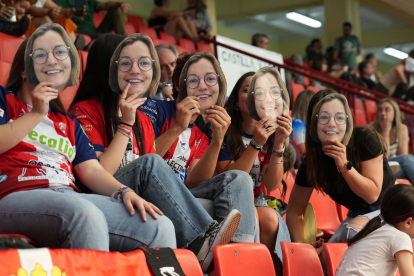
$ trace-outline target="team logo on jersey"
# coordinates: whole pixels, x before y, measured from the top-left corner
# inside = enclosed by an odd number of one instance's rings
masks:
[[[65,133],[66,129],[66,124],[62,122],[60,122],[59,125],[60,130],[64,133],[66,134],[66,131]]]
[[[6,180],[8,178],[7,175],[0,175],[0,182],[2,182]]]
[[[198,150],[199,145],[201,141],[201,139],[197,141],[195,141],[195,146]]]
[[[4,115],[4,110],[0,108],[0,116],[3,117]]]
[[[25,110],[23,108],[20,110],[19,117],[20,117],[26,114]]]
[[[185,150],[185,145],[187,144],[180,141],[180,145],[183,150]]]
[[[260,157],[260,161],[263,162],[264,161],[264,157],[262,157],[264,156]]]
[[[153,107],[157,106],[156,105],[156,104],[154,100],[151,100],[147,102],[148,104],[148,106]]]

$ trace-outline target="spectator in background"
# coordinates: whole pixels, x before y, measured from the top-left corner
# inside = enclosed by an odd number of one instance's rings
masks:
[[[267,38],[266,34],[261,33],[257,33],[252,36],[252,45],[260,48],[267,49],[269,48],[268,38]]]
[[[301,157],[306,153],[305,142],[306,131],[307,111],[311,98],[316,94],[312,91],[308,90],[303,90],[298,96],[294,104],[292,112],[292,132],[290,136],[291,139],[290,142],[296,150],[296,158],[295,167],[299,168],[303,158]]]
[[[160,64],[161,69],[161,73],[160,82],[158,87],[157,92],[153,98],[163,100],[174,100],[173,96],[172,87],[172,77],[174,70],[176,66],[176,60],[178,56],[178,52],[176,48],[173,44],[169,46],[165,44],[162,44],[155,47],[157,52]],[[150,97],[147,94],[143,97]]]
[[[376,85],[374,81],[371,78],[375,71],[373,63],[369,62],[365,60],[358,65],[359,75],[360,73],[360,78],[365,84],[369,89],[374,89],[375,85]]]
[[[351,35],[352,25],[348,22],[343,23],[343,36],[336,39],[334,47],[333,58],[340,58],[342,64],[347,65],[349,69],[353,69],[356,63],[356,58],[361,52],[361,48],[359,40],[355,35]]]
[[[188,7],[186,10],[189,14],[191,20],[196,28],[198,34],[200,34],[209,35],[212,29],[212,26],[211,21],[209,15],[207,11],[207,8],[203,0],[188,0],[187,3],[188,3]]]
[[[30,24],[30,19],[24,14],[21,19],[17,20],[15,16],[20,14],[21,15],[25,13],[26,9],[30,8],[31,4],[30,2],[25,0],[21,1],[13,0],[3,0],[3,4],[0,0],[0,32],[14,36],[20,37],[20,36],[24,35]]]
[[[172,35],[178,40],[179,37],[186,37],[194,41],[198,41],[198,34],[193,22],[189,19],[184,19],[183,16],[188,14],[187,12],[179,11],[165,11],[170,5],[170,0],[154,0],[156,7],[152,9],[149,21],[148,22],[150,27],[163,31]]]
[[[321,72],[326,73],[327,73],[328,69],[328,65],[326,59],[322,56],[318,56],[320,57],[315,57],[315,59],[310,62],[310,67]],[[326,89],[326,86],[319,81],[315,80],[312,80],[311,85],[317,87],[321,89]]]
[[[308,62],[312,61],[313,60],[324,56],[322,52],[323,46],[320,40],[321,39],[316,38],[314,39],[313,39],[306,49],[307,56]]]
[[[102,2],[102,3],[96,0],[89,0],[85,2],[85,12],[82,18],[72,17],[73,22],[77,25],[78,29],[77,30],[78,33],[85,34],[89,35],[92,39],[95,39],[104,33],[108,33],[113,31],[117,34],[126,35],[123,19],[123,13],[128,13],[131,9],[129,4],[121,2],[112,2],[114,1]],[[55,0],[55,4],[65,9],[70,9],[74,8],[75,1],[71,0]],[[103,10],[107,11],[105,16],[100,25],[96,28],[94,24],[94,12],[105,11]]]
[[[365,56],[365,61],[366,61],[372,64],[374,69],[374,75],[373,73],[370,77],[375,83],[379,81],[382,77],[382,76],[381,72],[377,71],[376,68],[377,64],[377,60],[376,56],[372,53],[370,53]]]

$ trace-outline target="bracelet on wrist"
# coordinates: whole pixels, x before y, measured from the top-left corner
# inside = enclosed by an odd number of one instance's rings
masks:
[[[262,151],[263,146],[257,145],[259,144],[255,141],[253,140],[255,139],[251,139],[250,144],[253,148],[260,151],[261,149]]]
[[[283,157],[284,155],[285,150],[285,146],[282,146],[284,147],[280,150],[274,150],[276,149],[272,148],[272,154],[278,157]]]
[[[271,159],[273,158],[270,157],[270,161],[275,164],[279,164],[283,163],[283,159],[284,161],[283,157],[280,161],[275,161]]]
[[[120,125],[123,124],[132,128],[133,126],[124,122],[122,122],[121,120]]]
[[[111,201],[123,202],[123,198],[125,194],[125,193],[130,192],[135,192],[132,189],[126,186],[123,186],[119,188],[111,195]]]

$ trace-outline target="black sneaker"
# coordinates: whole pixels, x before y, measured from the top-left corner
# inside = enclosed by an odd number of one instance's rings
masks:
[[[224,220],[220,223],[212,223],[203,236],[201,236],[196,239],[188,245],[187,249],[191,250],[197,257],[204,273],[210,273],[213,269],[213,252],[212,250],[214,246],[229,243],[232,238],[236,232],[238,228],[240,221],[241,217],[241,213],[237,210],[233,209]]]
[[[0,31],[6,34],[12,35],[13,36],[20,37],[25,34],[28,28],[30,23],[30,20],[25,14],[19,21],[15,22],[10,22],[2,19],[0,23],[1,29]]]

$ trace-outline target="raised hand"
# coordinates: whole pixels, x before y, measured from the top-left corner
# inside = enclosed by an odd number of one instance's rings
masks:
[[[189,96],[184,99],[184,100],[177,104],[176,111],[176,120],[174,124],[175,126],[179,128],[181,132],[187,129],[190,122],[196,119],[196,118],[200,113],[200,106],[198,102],[198,98],[194,96]]]
[[[269,136],[273,134],[276,130],[278,126],[274,123],[276,123],[276,119],[275,119],[270,116],[267,116],[263,118],[256,124],[253,139],[258,145],[262,146],[266,143]]]
[[[41,116],[44,117],[48,113],[49,109],[49,102],[54,99],[58,99],[58,90],[53,88],[52,87],[53,83],[48,83],[45,82],[38,84],[31,93],[31,96],[33,108],[32,108],[31,112],[36,113]]]
[[[324,154],[333,158],[338,169],[340,171],[344,166],[347,161],[346,148],[342,143],[337,140],[328,140],[327,143],[329,143],[321,148],[324,152]]]
[[[227,130],[231,123],[231,118],[223,107],[218,106],[214,105],[212,108],[206,111],[207,115],[205,121],[211,123],[212,137],[212,141],[215,141],[220,143],[221,144],[227,131]]]
[[[282,115],[277,117],[277,120],[278,126],[275,132],[275,142],[274,140],[275,145],[282,145],[292,132],[292,121],[291,117],[287,114],[283,114],[283,117]]]
[[[143,92],[139,92],[135,93],[127,98],[127,94],[130,87],[130,84],[128,83],[121,95],[119,99],[119,107],[121,111],[122,117],[122,121],[125,123],[132,125],[134,124],[136,116],[137,108],[143,104],[146,100],[145,98],[139,98],[145,93]]]

